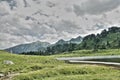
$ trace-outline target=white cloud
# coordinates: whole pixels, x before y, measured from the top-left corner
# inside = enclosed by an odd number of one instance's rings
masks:
[[[6,48],[12,46],[19,44],[36,41],[40,40],[41,41],[47,41],[52,43],[55,42],[60,39],[65,39],[67,40],[73,37],[76,37],[80,35],[85,35],[92,32],[96,33],[96,31],[99,31],[104,28],[111,25],[120,25],[120,17],[119,19],[120,13],[119,15],[120,10],[119,3],[120,5],[120,0],[25,0],[25,2],[24,4],[24,0],[12,0],[15,1],[16,5],[12,5],[14,6],[12,10],[11,9],[10,2],[5,2],[8,0],[4,0],[0,2],[0,49]],[[26,3],[27,3],[26,7],[25,4]]]
[[[78,15],[84,15],[88,14],[92,15],[96,15],[111,11],[120,6],[120,0],[105,0],[107,1],[103,0],[89,0],[83,3],[79,6],[80,5],[74,5],[74,13],[75,11],[76,15],[80,16]]]

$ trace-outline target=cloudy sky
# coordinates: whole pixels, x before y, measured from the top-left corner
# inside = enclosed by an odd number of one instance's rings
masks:
[[[97,33],[104,29],[114,25],[115,26],[119,26],[120,24],[120,0],[0,0],[0,49],[2,49],[6,48],[20,44],[32,42],[40,40],[41,41],[46,41],[52,43],[56,42],[57,40],[62,39],[68,40],[71,38],[79,36],[83,36],[87,34],[93,33]]]

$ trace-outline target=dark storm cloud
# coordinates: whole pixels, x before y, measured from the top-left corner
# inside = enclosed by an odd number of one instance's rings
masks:
[[[120,0],[89,0],[81,4],[81,6],[75,4],[73,7],[74,7],[74,10],[75,14],[79,16],[80,15],[90,14],[91,15],[97,15],[107,12],[111,11],[116,8],[119,7],[120,3]]]

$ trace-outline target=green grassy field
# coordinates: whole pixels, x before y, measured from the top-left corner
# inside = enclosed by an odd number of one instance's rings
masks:
[[[58,61],[54,58],[61,57],[68,57],[75,56],[73,57],[86,56],[93,56],[110,55],[120,55],[120,50],[116,49],[111,49],[113,50],[104,50],[96,52],[94,52],[90,50],[85,50],[75,51],[68,53],[64,53],[55,55],[47,56],[37,56],[23,55],[11,54],[4,51],[0,51],[0,74],[9,75],[7,74],[11,75],[11,80],[120,80],[120,69],[112,67],[96,65],[78,64],[68,64],[63,61]],[[5,60],[9,60],[14,62],[14,64],[12,65],[7,65],[3,63]],[[4,80],[10,80],[10,78],[9,77],[5,77]]]

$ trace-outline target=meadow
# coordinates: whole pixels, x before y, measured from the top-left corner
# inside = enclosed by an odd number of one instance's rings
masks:
[[[112,55],[120,55],[120,50],[118,49],[111,49],[107,50],[101,50],[94,52],[91,50],[80,50],[71,52],[67,52],[54,55],[46,56],[42,56],[24,55],[12,54],[4,51],[0,51],[0,74],[4,74],[5,76],[2,78],[0,78],[2,80],[120,80],[120,68],[116,67],[109,66],[97,65],[79,64],[70,64],[63,62],[65,61],[60,61],[56,60],[56,58],[61,57],[72,57],[89,56],[95,56]],[[11,65],[5,64],[3,62],[6,60],[8,60],[13,62],[15,64]]]

